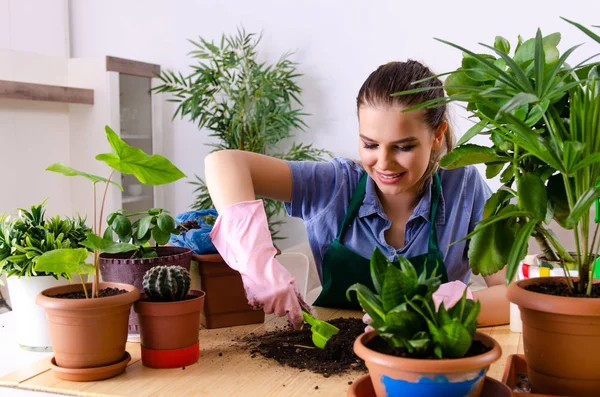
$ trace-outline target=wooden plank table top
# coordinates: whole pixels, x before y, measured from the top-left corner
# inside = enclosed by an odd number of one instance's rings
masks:
[[[273,360],[267,359],[258,354],[253,359],[248,351],[241,348],[236,340],[252,332],[256,333],[273,330],[286,325],[286,319],[267,316],[265,323],[227,328],[207,330],[200,330],[201,357],[199,362],[184,369],[153,369],[142,366],[139,343],[127,343],[127,351],[133,356],[124,374],[110,379],[94,382],[71,382],[58,379],[50,369],[48,358],[0,378],[0,386],[4,386],[81,396],[288,396],[345,396],[351,382],[362,374],[354,371],[339,375],[333,375],[327,378],[311,372],[282,366]],[[508,325],[479,329],[497,340],[503,349],[503,356],[489,368],[488,376],[501,380],[508,354],[522,353],[522,334],[510,332]],[[316,307],[315,312],[317,317],[325,320],[340,317],[360,317],[362,312],[330,309]]]

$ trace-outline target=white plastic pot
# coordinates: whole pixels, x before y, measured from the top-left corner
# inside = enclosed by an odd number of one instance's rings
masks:
[[[68,280],[60,278],[57,280],[51,276],[21,277],[12,276],[7,278],[13,313],[15,320],[16,340],[22,348],[33,351],[52,351],[48,330],[46,316],[43,308],[35,304],[35,299],[40,292],[48,288],[68,284]]]

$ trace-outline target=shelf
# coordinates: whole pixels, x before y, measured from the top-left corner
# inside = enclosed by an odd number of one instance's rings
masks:
[[[92,89],[87,89],[31,83],[12,81],[0,80],[0,98],[24,100],[45,101],[78,104],[85,104],[94,105],[94,93]]]
[[[150,135],[134,135],[130,134],[130,135],[125,134],[120,136],[122,140],[123,139],[134,139],[147,140],[152,139],[152,136]]]
[[[131,196],[127,196],[125,195],[123,196],[122,197],[122,204],[124,204],[138,202],[146,200],[150,200],[154,198],[150,195]]]
[[[109,56],[106,56],[106,70],[134,76],[154,78],[160,73],[160,65],[142,62],[121,58]]]

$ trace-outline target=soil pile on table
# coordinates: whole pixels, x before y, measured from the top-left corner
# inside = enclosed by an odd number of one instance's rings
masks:
[[[327,322],[340,329],[339,333],[333,336],[327,343],[324,349],[317,349],[312,342],[312,335],[309,324],[305,324],[302,330],[280,329],[259,335],[250,335],[242,339],[244,347],[248,348],[253,356],[258,353],[267,358],[275,360],[281,364],[321,374],[327,377],[331,375],[352,371],[366,372],[365,363],[353,353],[353,344],[357,337],[364,332],[365,326],[361,319],[353,318],[337,318]]]

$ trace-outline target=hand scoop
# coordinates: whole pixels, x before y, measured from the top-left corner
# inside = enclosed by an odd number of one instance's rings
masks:
[[[307,323],[311,325],[312,339],[315,346],[323,350],[327,342],[330,338],[339,332],[338,328],[324,321],[315,318],[305,311],[303,311],[303,315],[304,319]]]

